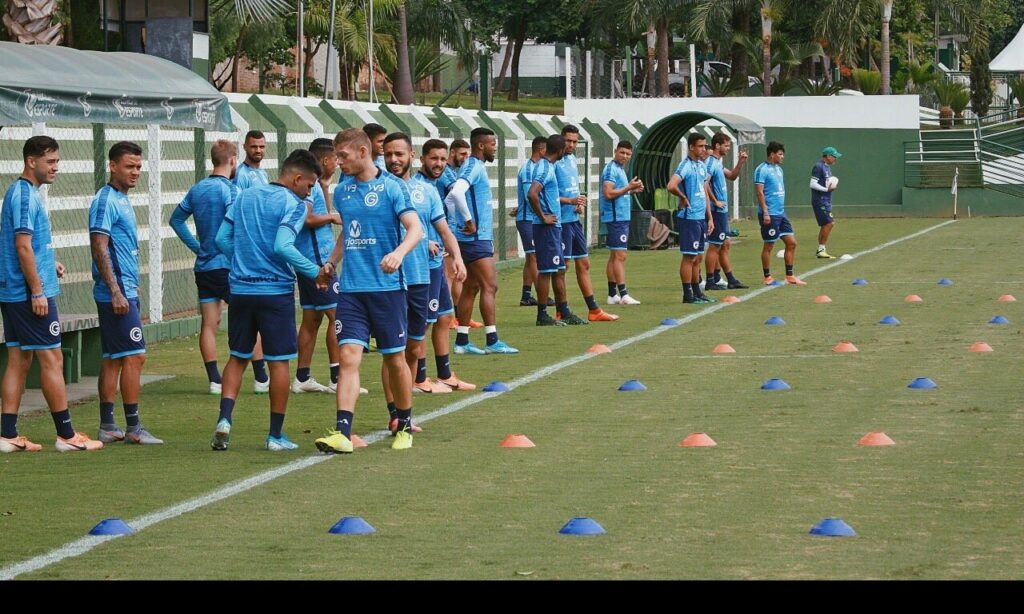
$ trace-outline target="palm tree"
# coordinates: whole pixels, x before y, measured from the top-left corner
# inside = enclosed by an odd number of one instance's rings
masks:
[[[749,15],[756,11],[760,17],[761,29],[761,46],[763,95],[771,96],[771,45],[774,23],[781,20],[786,8],[791,4],[790,0],[699,0],[694,11],[691,32],[701,39],[706,41],[713,26],[726,17],[734,17],[738,15]],[[734,63],[739,51],[734,45],[733,52]],[[734,65],[734,72],[739,72],[738,68]]]
[[[883,0],[882,20],[881,51],[881,94],[886,95],[891,94],[890,53],[890,24],[894,0]]]
[[[63,40],[63,27],[61,21],[55,21],[56,14],[60,6],[59,0],[7,0],[6,10],[3,16],[3,22],[12,40],[20,43],[29,44],[59,45]]]
[[[229,15],[239,20],[241,25],[236,42],[235,52],[232,57],[232,91],[238,91],[238,81],[239,61],[245,30],[254,23],[267,23],[295,9],[288,0],[210,0],[209,11],[214,14]]]
[[[635,30],[653,27],[656,34],[656,41],[658,96],[668,96],[668,80],[672,28],[680,22],[688,7],[695,4],[695,0],[627,0],[620,4],[620,14],[625,23]]]
[[[405,1],[400,1],[397,8],[398,28],[396,73],[394,77],[394,102],[405,105],[412,104],[414,100],[412,77],[410,70],[408,24]]]

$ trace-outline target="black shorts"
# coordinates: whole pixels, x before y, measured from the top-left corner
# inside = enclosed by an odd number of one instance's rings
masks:
[[[113,312],[112,302],[96,302],[99,316],[102,358],[107,359],[118,359],[132,355],[145,353],[146,347],[142,329],[140,309],[140,302],[138,298],[128,298],[129,309],[128,314],[118,315]]]
[[[208,303],[222,300],[227,303],[230,303],[229,269],[215,269],[208,271],[195,271],[195,281],[198,291],[199,303]]]
[[[293,294],[271,295],[253,295],[235,294],[228,310],[228,326],[229,348],[232,356],[247,360],[252,358],[257,334],[261,336],[265,361],[287,361],[297,357],[297,337],[295,321],[295,302]]]

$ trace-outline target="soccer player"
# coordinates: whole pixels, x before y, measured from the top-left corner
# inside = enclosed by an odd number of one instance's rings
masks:
[[[230,261],[231,301],[229,305],[228,335],[231,356],[223,371],[223,385],[218,420],[211,442],[212,450],[222,451],[229,448],[232,416],[244,371],[253,354],[257,333],[262,336],[270,373],[270,427],[265,442],[266,449],[275,452],[297,449],[298,445],[290,441],[283,431],[289,388],[289,361],[297,356],[294,291],[295,271],[308,278],[315,278],[320,289],[326,289],[332,272],[331,267],[319,267],[295,249],[295,239],[305,225],[307,210],[305,202],[321,171],[315,157],[307,150],[295,150],[285,159],[276,182],[244,191],[228,211],[216,237],[218,248]]]
[[[39,193],[39,186],[53,183],[58,172],[60,154],[58,142],[49,136],[33,136],[23,144],[23,172],[6,191],[0,216],[0,308],[8,358],[0,388],[2,407],[0,414],[0,453],[40,451],[43,447],[18,434],[17,419],[26,379],[34,357],[39,360],[42,389],[57,432],[56,449],[62,452],[100,449],[104,444],[74,430],[68,407],[64,378],[59,318],[55,298],[59,293],[59,281],[65,271],[64,266],[55,260],[48,214]]]
[[[352,453],[351,432],[359,385],[359,368],[369,337],[373,335],[386,367],[398,417],[392,449],[412,448],[412,379],[404,354],[408,336],[407,317],[408,308],[402,278],[402,264],[407,255],[419,245],[424,232],[404,181],[375,167],[369,138],[361,130],[349,129],[335,135],[334,144],[344,181],[335,189],[334,207],[342,215],[343,233],[328,264],[334,266],[344,253],[344,266],[341,272],[341,292],[337,309],[337,327],[342,358],[337,397],[336,428],[314,442],[321,452]],[[405,229],[404,238],[400,238],[399,225]]]
[[[565,281],[566,268],[563,250],[558,184],[554,166],[564,153],[565,139],[560,135],[550,135],[547,140],[544,157],[535,165],[533,179],[527,197],[531,207],[531,215],[538,268],[537,292],[538,297],[536,326],[586,325],[588,322],[572,313],[567,304]],[[547,312],[549,293],[553,286],[559,319],[552,318]]]
[[[445,202],[449,210],[454,209],[456,222],[456,235],[467,270],[467,278],[457,302],[456,311],[459,323],[455,350],[455,354],[515,354],[519,351],[500,340],[496,325],[496,303],[497,282],[492,238],[493,234],[493,213],[490,184],[484,163],[494,161],[497,145],[494,132],[486,128],[477,128],[472,131],[470,143],[472,154],[462,166]],[[486,346],[481,349],[469,343],[470,321],[477,293],[481,294],[481,310],[485,324]]]
[[[98,191],[89,208],[89,234],[93,264],[94,296],[99,316],[102,358],[98,387],[100,407],[100,424],[97,439],[104,443],[120,441],[139,444],[163,444],[161,440],[149,433],[140,421],[138,404],[146,347],[142,329],[139,295],[138,233],[135,213],[127,193],[136,186],[142,170],[142,149],[134,142],[120,141],[109,149],[109,183]],[[119,383],[127,429],[121,430],[114,419],[114,406]]]
[[[531,185],[534,167],[544,155],[546,147],[546,137],[534,137],[531,148],[531,156],[520,169],[517,176],[517,207],[514,213],[517,228],[525,253],[522,281],[522,294],[519,306],[535,306],[538,302],[531,296],[531,288],[536,284],[537,274],[537,264],[532,232],[533,228],[532,218],[530,214],[531,207],[527,198],[527,194]]]
[[[449,330],[454,318],[454,308],[451,294],[446,281],[446,273],[443,264],[448,250],[452,252],[451,262],[455,264],[455,252],[458,248],[458,243],[448,226],[439,190],[428,190],[424,192],[425,199],[430,201],[431,215],[427,227],[430,255],[430,288],[427,323],[431,328],[431,335],[437,373],[437,381],[453,390],[473,390],[477,386],[457,378],[451,368]],[[424,143],[420,170],[413,178],[413,197],[415,205],[415,191],[419,185],[436,187],[437,178],[443,173],[447,158],[447,147],[443,141],[432,139]],[[424,356],[418,360],[415,386],[426,381],[426,361]],[[463,263],[458,272],[462,281],[465,277],[465,267]]]
[[[828,240],[834,225],[834,220],[831,212],[832,204],[832,192],[837,188],[829,183],[829,178],[832,177],[831,168],[842,155],[835,147],[828,146],[822,152],[822,159],[818,161],[812,170],[812,174],[810,182],[812,207],[819,227],[818,243],[816,257],[820,259],[835,259],[826,250]]]
[[[387,171],[387,167],[384,155],[383,145],[387,134],[387,129],[381,125],[376,123],[370,123],[363,126],[363,131],[370,140],[372,147],[372,153],[375,166],[382,170]]]
[[[298,357],[295,378],[291,385],[291,391],[295,393],[318,392],[335,393],[340,367],[340,351],[333,325],[340,286],[336,275],[332,275],[325,290],[317,289],[316,280],[301,276],[297,278],[302,317],[298,335]],[[327,200],[330,185],[337,168],[337,161],[332,140],[325,138],[314,139],[309,149],[321,167],[322,172],[317,183],[313,185],[307,204],[307,212],[305,224],[296,237],[295,246],[304,257],[321,267],[327,262],[336,245],[331,224],[341,224],[339,213],[330,213]],[[330,386],[321,385],[310,373],[311,362],[318,332],[325,315],[330,324],[325,337],[330,366]]]
[[[451,143],[449,151],[448,162],[442,174],[435,183],[441,195],[442,200],[446,199],[459,174],[461,168],[470,155],[470,144],[462,139],[454,139]],[[450,290],[453,302],[457,305],[462,291],[463,281],[456,279],[454,272],[450,255],[446,255],[444,262],[447,282]],[[482,328],[483,324],[471,319],[469,328]],[[457,328],[457,321],[454,317],[451,324],[453,328]],[[450,226],[454,224],[454,218],[449,218]]]
[[[266,139],[264,133],[258,130],[250,130],[245,136],[243,147],[245,154],[245,159],[237,168],[234,175],[234,183],[241,191],[254,186],[268,185],[269,181],[266,171],[260,167],[261,163],[265,156],[266,150]]]
[[[712,138],[710,155],[706,161],[709,177],[711,201],[711,213],[715,231],[709,235],[706,267],[707,275],[705,290],[748,288],[734,276],[729,258],[731,242],[729,231],[729,223],[727,181],[735,180],[748,157],[747,152],[740,150],[736,167],[726,170],[721,160],[730,153],[732,142],[730,136],[718,131]],[[722,271],[726,273],[727,282],[723,282],[720,277]]]
[[[561,158],[555,162],[555,176],[558,184],[564,260],[573,262],[576,279],[588,309],[588,321],[614,321],[619,319],[618,315],[606,313],[595,301],[590,273],[590,263],[586,236],[579,215],[587,210],[587,197],[579,190],[579,174],[575,152],[580,136],[579,130],[575,125],[567,124],[561,129],[561,135],[565,141],[565,149]]]
[[[688,155],[680,163],[668,182],[667,191],[680,199],[676,215],[682,261],[680,267],[680,277],[683,288],[683,303],[703,304],[717,302],[703,294],[699,284],[701,259],[706,247],[705,243],[707,234],[716,230],[707,205],[708,195],[708,181],[707,166],[701,159],[707,138],[698,133],[691,133],[687,140]]]
[[[637,305],[642,303],[630,295],[626,284],[625,265],[628,253],[628,239],[632,204],[630,195],[635,192],[641,192],[644,188],[643,182],[636,177],[631,180],[627,178],[626,169],[633,152],[632,144],[624,139],[617,144],[613,159],[607,163],[601,174],[601,187],[599,203],[600,219],[606,226],[607,246],[609,250],[609,258],[606,268],[606,274],[608,285],[608,304]]]
[[[797,244],[792,226],[785,214],[785,189],[782,165],[785,154],[784,144],[772,140],[767,147],[767,160],[754,170],[755,189],[760,215],[759,219],[763,244],[761,259],[765,285],[772,285],[775,281],[770,272],[770,260],[775,242],[781,238],[785,246],[784,259],[786,270],[786,282],[796,285],[806,285],[806,283],[794,275],[794,263]]]

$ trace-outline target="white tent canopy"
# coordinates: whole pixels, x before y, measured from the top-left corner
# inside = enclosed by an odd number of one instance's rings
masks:
[[[1024,72],[1024,28],[1023,26],[1014,38],[990,63],[990,70],[996,72]]]

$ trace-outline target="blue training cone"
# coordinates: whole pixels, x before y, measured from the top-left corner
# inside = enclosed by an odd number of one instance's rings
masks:
[[[937,284],[940,285],[947,286],[952,285],[954,284],[953,280],[946,278],[942,278],[938,280]]]
[[[666,318],[661,321],[661,325],[664,326],[675,326],[679,324],[679,320],[672,318]]]
[[[856,536],[855,530],[851,527],[840,518],[829,517],[822,520],[811,528],[810,535],[832,537],[845,537]]]
[[[1001,325],[1009,324],[1008,319],[1001,315],[997,315],[992,318],[988,323],[990,324]]]
[[[103,520],[90,530],[89,534],[94,536],[113,535],[122,535],[133,534],[135,531],[126,523],[121,518],[115,517],[111,517]]]
[[[882,325],[900,325],[900,321],[893,316],[887,315],[881,319],[878,323]]]
[[[604,534],[606,532],[601,525],[594,520],[588,517],[575,517],[568,521],[559,531],[560,534],[567,535],[587,536]]]
[[[506,392],[510,390],[509,386],[503,382],[499,381],[492,381],[492,382],[484,386],[482,390],[485,392]]]
[[[762,390],[789,390],[791,387],[783,380],[778,378],[774,378],[766,381],[761,387]]]
[[[868,281],[866,279],[862,278],[856,278],[852,283],[852,285],[859,286],[868,285]]]
[[[925,377],[918,377],[913,380],[907,387],[913,389],[930,389],[937,388],[937,384],[929,378]]]
[[[773,316],[766,320],[764,324],[770,326],[784,325],[785,321],[781,317],[777,316]]]
[[[628,380],[621,385],[618,389],[620,391],[645,391],[647,390],[646,386],[639,381],[634,379],[635,380]]]
[[[333,534],[362,535],[376,533],[375,528],[358,516],[345,516],[329,529],[328,533]]]

